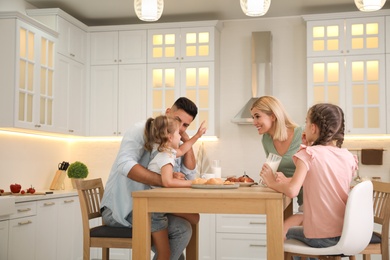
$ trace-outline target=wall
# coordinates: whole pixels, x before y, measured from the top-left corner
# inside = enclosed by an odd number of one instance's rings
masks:
[[[221,89],[219,122],[220,126],[220,134],[218,142],[205,142],[204,147],[208,158],[221,160],[222,176],[241,175],[245,172],[258,181],[258,174],[265,157],[261,142],[261,138],[252,125],[236,125],[230,121],[248,100],[252,96],[250,77],[250,40],[252,31],[271,31],[273,38],[273,94],[281,100],[290,114],[299,124],[303,124],[306,112],[306,54],[305,25],[301,17],[285,17],[280,19],[272,18],[267,19],[263,18],[229,21],[225,21],[221,34],[221,48],[220,85]],[[65,160],[71,162],[78,160],[86,163],[90,171],[89,178],[100,177],[106,180],[119,147],[119,141],[109,141],[99,142],[95,140],[70,141],[65,139],[49,139],[0,133],[0,188],[8,189],[8,185],[13,182],[18,182],[27,187],[31,184],[40,189],[48,189],[59,162]],[[374,176],[381,175],[383,180],[389,181],[389,168],[390,151],[385,151],[384,156],[385,166],[361,166],[360,176]],[[390,150],[390,141],[348,141],[344,144],[349,148],[374,147],[383,147]],[[200,142],[194,146],[197,153]]]

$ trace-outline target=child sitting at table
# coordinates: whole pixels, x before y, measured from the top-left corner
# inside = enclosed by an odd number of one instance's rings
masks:
[[[204,126],[205,122],[202,123],[197,132],[192,138],[180,145],[179,123],[176,119],[162,115],[155,118],[149,118],[146,123],[145,128],[145,149],[151,152],[151,160],[147,169],[161,174],[163,187],[191,187],[192,180],[176,179],[173,175],[173,170],[176,157],[184,155],[201,136],[205,133],[206,129]],[[157,252],[155,258],[159,260],[166,260],[170,259],[170,249],[168,237],[168,220],[165,213],[152,213],[152,236],[153,244]],[[192,224],[198,223],[199,219],[199,214],[193,214],[175,213],[174,215],[182,217],[186,219]]]
[[[346,149],[341,147],[344,140],[344,113],[340,107],[326,103],[313,105],[307,112],[305,131],[308,146],[302,145],[300,149],[293,157],[296,169],[291,179],[283,181],[277,181],[271,169],[266,163],[263,166],[260,174],[267,186],[277,191],[282,192],[291,198],[295,197],[303,185],[303,192],[304,210],[302,216],[303,226],[290,228],[285,237],[299,240],[312,247],[320,248],[333,246],[337,244],[341,235],[346,204],[352,179],[357,169],[357,158]]]

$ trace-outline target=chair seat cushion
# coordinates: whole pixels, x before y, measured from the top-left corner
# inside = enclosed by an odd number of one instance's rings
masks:
[[[90,237],[108,237],[127,238],[132,238],[132,228],[122,227],[111,227],[104,225],[100,226],[98,226],[91,229],[90,232]]]
[[[375,232],[373,232],[370,242],[370,244],[376,244],[381,243],[381,238],[380,234],[379,234]]]

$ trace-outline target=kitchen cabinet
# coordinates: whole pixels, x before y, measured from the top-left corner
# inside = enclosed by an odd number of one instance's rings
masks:
[[[86,29],[87,31],[87,26],[68,14],[62,10],[58,8],[49,8],[45,9],[29,9],[25,11],[30,16],[46,25],[59,33],[58,39],[57,52],[71,59],[83,64],[86,63],[86,56],[87,36]]]
[[[91,65],[128,64],[139,64],[137,63],[146,64],[146,30],[133,30],[131,31],[116,31],[94,32],[90,32]]]
[[[213,26],[205,26],[203,27],[183,28],[161,29],[148,30],[148,63],[175,62],[206,61],[211,61],[215,60],[216,42],[216,38],[218,34]]]
[[[198,241],[199,243],[199,260],[214,260],[216,255],[216,249],[215,245],[216,241],[216,214],[200,214],[199,231],[199,237]]]
[[[9,221],[7,220],[2,220],[4,221],[0,221],[0,259],[7,259],[8,255],[8,229]]]
[[[1,123],[1,127],[53,132],[55,128],[53,121],[53,104],[55,103],[54,92],[54,62],[55,45],[57,34],[39,23],[19,13],[0,13],[0,31],[2,35],[2,47],[0,51],[2,58],[2,62],[0,68],[2,72],[2,94],[0,98]]]
[[[264,215],[234,215],[218,214],[216,217],[216,258],[217,260],[232,259],[266,259],[266,224]]]
[[[85,69],[84,65],[69,58],[61,54],[57,54],[57,58],[56,67],[58,72],[56,76],[56,102],[54,108],[54,110],[58,116],[54,119],[55,121],[56,129],[59,133],[75,135],[85,135],[85,130],[86,92]]]
[[[192,100],[198,107],[198,114],[194,121],[187,130],[189,135],[194,135],[202,122],[206,120],[207,130],[206,135],[214,136],[218,135],[218,125],[217,123],[219,102],[218,101],[219,91],[218,76],[219,66],[218,61],[219,32],[217,23],[211,23],[207,25],[197,27],[195,22],[194,27],[170,28],[148,30],[148,90],[147,95],[148,99],[147,104],[148,109],[147,114],[154,117],[165,112],[165,109],[171,106],[177,98],[184,96]]]
[[[12,215],[9,221],[8,249],[8,256],[6,259],[10,260],[31,259],[31,257],[35,255],[36,231],[36,201],[32,202],[25,202],[16,204],[17,213]]]
[[[115,65],[91,66],[90,109],[90,130],[89,135],[94,136],[110,136],[123,135],[126,130],[135,123],[146,119],[146,64],[129,64],[127,65]]]
[[[385,21],[384,17],[366,17],[342,19],[332,19],[330,17],[326,19],[316,20],[311,20],[307,22],[307,57],[314,57],[348,55],[373,54],[384,53],[385,47]]]
[[[345,113],[346,133],[351,134],[387,134],[386,115],[386,85],[385,35],[384,24],[385,20],[383,16],[359,17],[360,13],[353,13],[352,17],[341,14],[337,14],[344,19],[332,19],[333,15],[311,16],[303,16],[307,23],[307,81],[308,85],[307,94],[308,107],[321,102],[329,102],[339,105]]]
[[[77,251],[75,249],[76,242],[82,244],[82,228],[76,224],[82,220],[76,218],[76,214],[79,210],[78,200],[77,196],[54,199],[41,200],[37,202],[37,229],[36,240],[35,259],[49,260],[56,259],[58,260],[63,259],[81,259],[82,248],[76,247]],[[53,243],[54,240],[56,246],[47,246]]]

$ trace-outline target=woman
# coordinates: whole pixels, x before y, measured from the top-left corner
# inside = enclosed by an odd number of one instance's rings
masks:
[[[270,153],[276,154],[282,157],[277,174],[277,181],[284,182],[289,182],[295,170],[295,165],[293,161],[293,156],[298,150],[303,140],[303,128],[298,126],[290,117],[287,113],[281,102],[276,98],[272,96],[262,96],[254,102],[251,108],[251,113],[254,125],[257,129],[259,134],[262,135],[262,143],[266,156]],[[286,219],[285,224],[285,234],[290,226],[296,226],[301,224],[302,220],[299,215],[294,215],[293,217]],[[299,211],[302,211],[303,198],[302,189],[299,193],[298,198]]]

